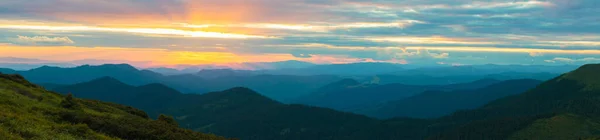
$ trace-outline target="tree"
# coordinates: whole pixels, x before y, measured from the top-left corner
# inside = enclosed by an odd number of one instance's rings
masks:
[[[157,120],[157,121],[173,125],[178,126],[178,124],[172,116],[168,116],[163,114],[160,114]]]
[[[75,102],[72,94],[70,93],[65,97],[65,101],[64,99],[60,104],[63,108],[66,108],[73,109],[77,107],[77,103]]]

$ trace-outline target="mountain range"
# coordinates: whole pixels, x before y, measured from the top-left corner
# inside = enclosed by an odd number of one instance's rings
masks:
[[[287,69],[297,69],[310,67],[317,65],[312,63],[301,61],[291,60],[286,61],[272,62],[250,62],[234,64],[226,64],[222,66],[216,65],[181,65],[173,66],[176,68],[157,67],[149,68],[145,69],[166,75],[192,74],[202,70],[209,69],[218,69],[231,70],[235,69],[241,71],[248,71],[252,70],[257,71],[264,70]],[[260,73],[255,74],[261,74]]]
[[[161,83],[185,93],[203,93],[223,90],[237,86],[248,87],[278,101],[287,102],[310,93],[327,84],[346,78],[352,78],[362,83],[369,82],[376,84],[387,84],[398,83],[410,85],[441,85],[465,83],[487,78],[502,80],[529,78],[540,80],[546,80],[559,74],[551,73],[528,73],[527,69],[534,69],[539,66],[505,66],[500,70],[493,70],[497,72],[505,72],[486,75],[462,75],[434,76],[422,74],[412,75],[399,75],[381,74],[397,71],[412,71],[412,69],[404,69],[403,65],[386,63],[355,63],[351,64],[317,65],[301,68],[265,70],[243,70],[221,69],[206,69],[188,74],[165,75],[147,70],[139,70],[131,65],[125,64],[85,65],[69,68],[45,66],[29,70],[19,71],[8,69],[0,69],[3,73],[18,73],[36,84],[49,85],[65,85],[79,83],[107,76],[112,77],[131,85],[142,85],[152,83]],[[448,67],[440,67],[438,73],[442,73]],[[456,74],[471,73],[469,71]],[[461,70],[468,68],[455,68]],[[525,68],[524,72],[518,71]],[[274,83],[282,83],[277,85]],[[567,66],[557,67],[562,68]]]
[[[394,75],[395,76],[427,76],[436,77],[459,76],[480,76],[500,74],[507,75],[535,73],[548,74],[558,74],[567,72],[578,67],[575,65],[559,65],[555,66],[533,65],[493,65],[495,64],[479,65],[449,66],[439,65],[441,66],[415,66],[408,64],[380,63],[366,63],[330,64],[315,64],[299,61],[283,61],[281,62],[259,63],[243,63],[247,65],[265,65],[272,66],[272,68],[265,68],[246,70],[248,69],[239,69],[224,67],[187,67],[180,70],[168,68],[153,68],[147,69],[160,73],[168,75],[181,74],[190,74],[195,73],[203,69],[224,69],[256,75],[264,74],[279,75],[329,75],[352,76]],[[556,75],[551,76],[555,77]]]
[[[526,91],[527,85],[534,85],[538,82],[534,80],[516,80],[500,82],[489,86],[477,89],[452,90],[441,92],[424,92],[422,96],[449,94],[468,94],[474,96],[479,93],[500,98],[487,103],[478,102],[472,104],[485,104],[480,107],[458,111],[442,117],[429,119],[417,119],[400,117],[383,120],[376,119],[360,115],[323,108],[292,104],[284,104],[268,98],[248,88],[234,88],[218,92],[211,92],[203,95],[177,93],[173,90],[165,90],[159,93],[143,92],[131,92],[109,89],[103,94],[125,97],[121,99],[108,98],[118,102],[133,105],[141,100],[153,101],[136,106],[142,108],[146,105],[150,106],[154,103],[160,103],[161,107],[149,107],[145,111],[173,115],[182,127],[202,132],[214,133],[220,135],[245,139],[402,139],[589,139],[600,138],[600,110],[600,87],[600,73],[600,64],[590,64],[542,83]],[[57,89],[64,93],[69,92],[85,98],[86,94],[107,87],[82,84]],[[159,87],[159,83],[143,86],[127,86],[136,89],[149,89],[149,87]],[[349,80],[345,80],[338,83],[344,87],[358,83]],[[103,78],[99,81],[118,83],[114,79]],[[151,99],[140,99],[141,93]],[[336,90],[338,86],[326,86]],[[519,90],[526,90],[522,93],[518,93]],[[157,89],[147,91],[162,91]],[[174,94],[164,94],[168,91]],[[81,89],[85,91],[72,90]]]
[[[534,72],[532,73],[518,72],[502,72],[504,73],[499,73],[484,75],[458,75],[440,76],[418,75],[390,75],[388,74],[378,75],[371,77],[364,77],[363,81],[377,81],[378,84],[392,84],[396,83],[412,85],[444,85],[451,84],[466,83],[482,79],[494,79],[503,81],[504,80],[528,79],[532,79],[544,81],[549,80],[555,77],[560,75],[560,73]],[[438,72],[443,74],[443,71]]]
[[[132,66],[127,64],[107,64],[98,66],[84,65],[76,67],[68,68],[45,66],[25,71],[16,71],[16,73],[21,75],[25,77],[29,80],[35,83],[71,84],[84,82],[101,77],[108,76],[113,77],[125,82],[136,85],[139,85],[151,83],[163,75],[145,70],[139,70]]]
[[[389,101],[398,100],[412,96],[428,90],[440,90],[444,91],[466,89],[475,89],[491,85],[500,81],[492,79],[483,79],[467,83],[444,85],[416,85],[394,84],[387,84],[383,85],[373,84],[363,84],[351,79],[345,79],[341,81],[332,83],[321,88],[310,94],[298,99],[294,103],[304,104],[335,109],[345,111],[356,112]]]
[[[67,85],[84,82],[104,77],[112,77],[118,80],[131,85],[143,85],[153,83],[161,83],[185,93],[207,93],[205,92],[224,90],[233,87],[240,86],[249,87],[259,91],[265,95],[278,100],[283,101],[295,98],[312,90],[331,82],[341,79],[337,76],[329,75],[301,76],[291,75],[229,75],[223,74],[223,70],[207,70],[198,72],[200,74],[171,75],[167,76],[147,70],[139,70],[130,65],[124,64],[107,64],[96,66],[86,65],[69,68],[53,67],[47,66],[25,71],[16,71],[8,69],[0,70],[5,73],[15,73],[23,76],[33,82],[44,86]],[[217,75],[220,78],[208,77],[212,75]],[[211,74],[201,74],[207,71]],[[220,75],[213,73],[222,73]]]
[[[497,80],[487,79],[459,84],[435,85],[383,84],[376,78],[365,80],[351,76],[313,75],[229,75],[225,72],[222,76],[210,77],[194,74],[166,76],[149,71],[139,70],[128,65],[81,66],[72,68],[43,67],[27,71],[12,71],[4,68],[2,72],[24,75],[0,75],[0,90],[2,110],[0,114],[0,136],[5,137],[31,139],[63,138],[68,139],[108,139],[112,138],[129,139],[224,139],[216,136],[196,132],[210,133],[227,137],[254,140],[301,140],[306,139],[349,140],[375,139],[379,140],[418,139],[600,139],[600,64],[588,64],[541,83],[536,80]],[[296,98],[314,98],[320,105],[331,109],[310,105],[288,104],[279,100]],[[382,103],[371,109],[363,108],[364,113],[379,119],[348,112],[347,108],[337,105],[347,105],[351,107],[368,106],[372,101]],[[203,94],[185,94],[180,91],[193,89],[209,89]],[[28,82],[45,83],[45,88]],[[48,92],[44,88],[58,92],[64,95]],[[494,74],[485,74],[478,77],[485,77]],[[435,77],[448,75],[431,75]],[[181,129],[177,126],[195,131]]]
[[[301,105],[287,105],[268,98],[246,88],[238,87],[219,92],[213,92],[200,95],[196,94],[182,94],[161,84],[153,84],[141,86],[133,86],[127,85],[113,78],[105,77],[88,82],[56,88],[55,91],[63,93],[71,93],[76,96],[86,99],[96,99],[133,106],[148,112],[151,117],[161,113],[173,115],[182,127],[202,132],[210,133],[243,139],[326,139],[330,137],[345,139],[354,139],[352,133],[364,127],[378,124],[378,120],[364,116],[340,112],[329,109],[312,107]]]
[[[579,66],[571,65],[560,65],[556,66],[538,65],[503,65],[487,64],[485,65],[475,65],[453,66],[446,66],[426,67],[422,67],[400,71],[393,73],[393,75],[424,75],[440,77],[442,76],[461,75],[465,76],[472,75],[485,75],[507,73],[564,73],[577,68]]]

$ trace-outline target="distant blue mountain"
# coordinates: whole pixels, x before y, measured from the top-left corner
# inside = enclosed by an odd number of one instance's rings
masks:
[[[344,80],[332,83],[317,90],[312,93],[298,99],[293,103],[297,103],[315,106],[335,109],[343,111],[356,111],[366,107],[370,107],[389,101],[398,100],[412,96],[428,90],[438,90],[447,91],[463,89],[475,89],[488,86],[499,82],[498,80],[488,79],[484,79],[465,83],[445,85],[416,85],[394,84],[387,84],[383,85],[359,83],[349,79],[344,79]]]
[[[514,75],[525,76],[529,74],[535,74],[539,77],[520,77],[523,78],[531,78],[543,80],[546,80],[565,72],[577,68],[575,65],[553,66],[531,65],[494,65],[490,64],[486,65],[446,66],[424,67],[413,68],[415,66],[408,65],[388,63],[351,63],[347,64],[331,64],[315,65],[307,64],[306,67],[295,68],[287,67],[281,67],[277,69],[270,69],[254,70],[250,71],[246,70],[232,70],[241,73],[258,75],[262,74],[283,75],[328,75],[351,76],[366,76],[381,75],[404,76],[417,76],[421,77],[425,76],[432,77],[450,77],[454,76],[458,77],[475,76],[479,76],[478,79],[481,79],[481,76],[494,75],[501,77],[503,77],[498,75],[509,76]],[[294,62],[298,64],[303,62]],[[456,81],[460,83],[464,81]]]
[[[316,64],[308,62],[293,60],[288,60],[288,61],[268,62],[261,62],[243,63],[244,67],[245,66],[260,70],[261,69],[290,69],[305,68],[313,66],[317,65]]]
[[[333,64],[317,65],[305,68],[287,69],[272,70],[263,72],[264,73],[274,74],[293,75],[341,75],[345,76],[352,75],[372,75],[384,73],[389,73],[403,70],[403,66],[399,64],[387,63],[351,63],[347,64]]]
[[[516,72],[504,72],[500,73],[484,75],[479,75],[469,74],[463,75],[459,73],[460,75],[433,76],[424,74],[406,75],[389,75],[391,74],[383,75],[377,75],[373,77],[363,77],[361,81],[369,81],[376,78],[379,84],[388,84],[397,83],[413,85],[445,85],[450,84],[463,83],[473,81],[480,79],[491,79],[504,80],[523,79],[548,80],[555,77],[561,75],[558,73],[552,73],[542,72],[538,73]]]
[[[7,74],[14,74],[18,72],[12,69],[4,68],[0,68],[0,73]]]
[[[161,67],[156,67],[158,68],[148,68],[144,70],[148,70],[151,71],[165,75],[174,75],[183,74],[187,73],[177,69]],[[188,73],[193,73],[194,72],[190,72]]]
[[[401,71],[415,71],[411,69],[404,69],[403,65],[387,63],[354,63],[352,64],[316,65],[305,68],[264,70],[253,71],[247,70],[217,69],[209,69],[197,71],[193,73],[181,75],[164,75],[148,70],[139,70],[129,64],[108,64],[95,66],[89,65],[67,68],[45,66],[25,71],[15,71],[35,83],[52,87],[56,85],[65,85],[79,83],[107,76],[112,77],[129,85],[143,85],[153,83],[161,83],[185,93],[201,93],[224,90],[233,87],[242,86],[250,88],[259,92],[270,98],[283,102],[288,102],[300,97],[310,94],[319,88],[330,83],[346,78],[354,78],[360,83],[367,83],[384,85],[397,83],[407,85],[444,85],[462,83],[488,78],[503,80],[529,78],[544,80],[555,75],[551,73],[538,73],[508,72],[486,75],[453,75],[463,73],[469,67],[457,68],[456,72],[447,71],[447,76],[437,76],[425,75],[429,73],[443,73],[447,67],[443,67],[438,70],[434,68],[429,68],[420,74],[415,72],[415,75],[377,75],[381,73],[393,73]],[[5,68],[4,73],[16,73]],[[303,64],[303,62],[289,61],[288,63],[296,63]],[[493,70],[497,72],[507,71],[509,70]]]
[[[312,63],[302,61],[292,60],[287,61],[269,62],[251,62],[236,64],[235,63],[236,67],[225,66],[215,65],[208,64],[208,65],[187,65],[177,66],[183,69],[177,69],[161,67],[155,68],[146,68],[149,70],[159,73],[167,75],[188,74],[192,74],[202,70],[225,70],[244,71],[253,70],[252,73],[259,74],[270,74],[267,71],[283,69],[298,69],[310,67],[317,65]],[[239,69],[234,69],[234,68],[242,67]]]
[[[44,66],[26,71],[18,71],[17,73],[22,75],[32,82],[37,83],[42,83],[65,84],[71,84],[83,82],[107,76],[113,77],[129,84],[135,85],[139,85],[151,83],[155,82],[163,75],[145,70],[139,70],[132,66],[127,64],[106,64],[97,66],[86,65],[70,68],[53,67],[49,66]]]
[[[0,67],[4,68],[8,68],[16,70],[28,70],[41,67],[44,66],[49,66],[66,67],[73,67],[78,65],[63,63],[34,63],[30,64],[26,63],[0,63]]]
[[[573,65],[555,66],[533,65],[501,65],[488,64],[484,65],[476,65],[454,66],[425,67],[413,69],[408,69],[403,71],[399,71],[392,73],[388,73],[391,75],[398,75],[402,76],[407,75],[421,75],[441,77],[446,76],[453,76],[460,75],[464,76],[479,75],[479,76],[484,75],[496,74],[507,73],[552,73],[559,74],[564,73],[577,68],[579,66]]]
[[[31,81],[51,88],[57,85],[69,85],[93,80],[104,77],[111,77],[130,85],[143,85],[153,83],[159,83],[164,84],[186,93],[204,93],[212,91],[218,91],[240,86],[248,87],[260,92],[269,97],[281,101],[286,101],[308,93],[328,83],[342,79],[337,76],[327,75],[304,76],[284,75],[245,75],[227,74],[232,72],[239,73],[243,71],[221,70],[205,70],[195,74],[165,76],[148,70],[139,70],[132,66],[125,64],[106,64],[97,66],[86,65],[70,68],[65,68],[45,66],[27,71],[17,71],[15,72],[22,75]],[[7,73],[14,72],[6,69]]]
[[[260,74],[254,71],[246,70],[242,70],[224,69],[204,69],[194,74],[202,78],[211,79],[223,77],[246,77],[251,76],[260,75]]]

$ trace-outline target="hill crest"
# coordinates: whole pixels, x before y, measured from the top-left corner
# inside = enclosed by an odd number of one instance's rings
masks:
[[[586,85],[586,90],[589,90],[600,89],[600,64],[586,64],[573,71],[572,71],[561,76],[561,78],[573,80],[580,82],[582,84]]]

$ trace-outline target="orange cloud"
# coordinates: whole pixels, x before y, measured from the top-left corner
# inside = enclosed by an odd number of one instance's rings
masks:
[[[112,60],[135,61],[149,61],[153,63],[153,65],[170,65],[187,64],[191,65],[202,64],[236,63],[249,62],[264,62],[279,61],[293,59],[294,57],[288,54],[277,54],[255,55],[243,55],[224,52],[200,52],[178,51],[172,51],[164,49],[134,48],[95,47],[91,48],[77,47],[32,47],[10,46],[0,47],[0,56],[7,57],[15,57],[32,58],[57,61],[69,61],[87,59]]]
[[[140,1],[108,1],[86,0],[51,0],[54,2],[26,2],[22,1],[6,2],[0,3],[0,7],[18,7],[22,13],[29,13],[41,17],[51,17],[52,19],[96,25],[117,24],[159,24],[181,22],[196,24],[221,24],[245,22],[263,22],[267,21],[274,22],[283,22],[292,23],[309,19],[314,19],[310,21],[320,21],[316,19],[324,19],[321,15],[326,14],[321,10],[315,10],[313,5],[298,1],[245,0],[247,1],[231,0],[222,0],[218,1],[210,0],[162,0]]]
[[[372,60],[367,60],[339,55],[315,55],[310,58],[297,58],[290,54],[238,54],[227,52],[203,52],[181,51],[175,51],[164,49],[140,48],[95,47],[89,47],[91,48],[81,47],[65,46],[61,47],[53,46],[33,47],[25,46],[13,46],[9,44],[0,44],[0,56],[5,57],[10,57],[29,58],[46,60],[64,62],[79,60],[90,59],[105,60],[115,62],[149,62],[140,67],[170,66],[179,65],[195,65],[210,64],[228,66],[235,68],[245,68],[240,63],[251,62],[272,62],[290,60],[298,60],[316,63],[341,63],[364,62],[375,62]],[[397,63],[403,63],[401,61]]]
[[[260,10],[260,6],[258,3],[250,1],[229,1],[209,2],[200,0],[202,1],[188,1],[184,4],[185,6],[185,19],[187,23],[219,24],[232,23],[250,20],[257,17],[258,11]]]
[[[255,35],[250,35],[230,33],[213,32],[184,30],[167,28],[118,28],[91,26],[59,26],[37,25],[24,25],[4,24],[0,24],[0,29],[9,29],[32,30],[59,31],[63,32],[68,31],[76,31],[99,32],[109,32],[130,33],[146,35],[166,35],[188,37],[218,38],[246,39],[249,38],[273,38],[271,37]]]
[[[195,28],[202,29],[219,27],[224,28],[241,28],[264,29],[269,29],[292,30],[302,31],[321,32],[327,32],[331,30],[343,29],[364,28],[380,28],[384,27],[393,28],[403,28],[419,23],[425,23],[421,21],[411,20],[400,20],[393,22],[364,22],[346,23],[342,23],[330,25],[314,24],[286,24],[264,23],[240,24],[201,24],[197,25],[189,24],[183,24],[183,27]]]

